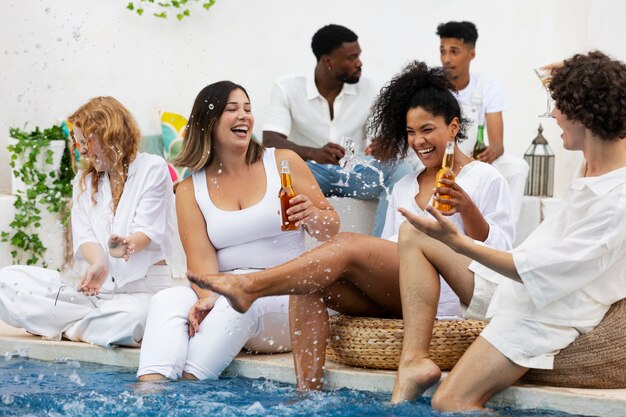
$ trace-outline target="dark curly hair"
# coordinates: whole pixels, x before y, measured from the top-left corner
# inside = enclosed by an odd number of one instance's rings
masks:
[[[474,23],[467,21],[458,22],[454,21],[449,22],[438,25],[436,34],[441,38],[452,38],[461,39],[466,44],[475,47],[478,36],[477,28]]]
[[[457,142],[463,138],[468,121],[462,117],[461,108],[456,98],[452,93],[455,89],[446,76],[442,68],[429,68],[424,62],[414,61],[409,64],[386,85],[382,89],[372,107],[372,111],[367,130],[369,136],[379,138],[381,149],[381,159],[385,161],[391,161],[407,155],[408,149],[406,126],[406,115],[409,109],[420,107],[434,115],[443,117],[448,125],[455,117],[459,119],[460,127],[456,137]]]
[[[622,139],[626,137],[626,66],[623,62],[612,59],[600,51],[593,51],[586,54],[577,54],[563,62],[563,66],[554,69],[549,87],[557,108],[569,119],[580,122],[596,136],[605,140]]]
[[[358,36],[352,31],[344,26],[333,24],[329,24],[318,30],[314,35],[312,39],[311,46],[314,54],[318,62],[322,56],[330,53],[335,49],[341,47],[342,44],[347,42],[349,43],[358,41]]]

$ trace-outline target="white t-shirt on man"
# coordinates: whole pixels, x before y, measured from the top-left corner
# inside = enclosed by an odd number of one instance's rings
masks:
[[[504,111],[506,107],[504,96],[497,82],[482,77],[478,74],[470,73],[470,82],[466,87],[455,94],[462,108],[462,113],[463,117],[471,120],[466,133],[468,138],[458,144],[459,148],[466,154],[471,157],[476,142],[477,128],[479,124],[485,125],[485,115],[488,113],[496,113]],[[487,144],[488,142],[487,129],[484,130],[484,137]]]

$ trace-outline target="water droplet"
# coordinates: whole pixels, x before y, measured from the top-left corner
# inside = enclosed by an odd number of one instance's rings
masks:
[[[51,8],[49,7],[48,6],[45,10],[45,13],[48,14],[51,12]]]
[[[39,49],[41,49],[42,45],[40,44],[36,44],[36,48]]]

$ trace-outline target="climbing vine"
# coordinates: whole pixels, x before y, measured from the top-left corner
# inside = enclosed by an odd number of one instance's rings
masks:
[[[42,225],[42,207],[51,213],[58,213],[62,226],[67,227],[70,219],[70,203],[72,192],[72,187],[71,183],[74,176],[68,147],[64,146],[64,152],[62,157],[60,170],[53,169],[47,174],[41,170],[41,160],[46,165],[51,165],[53,161],[53,153],[49,146],[51,141],[60,140],[67,144],[68,139],[60,126],[55,126],[41,131],[37,128],[30,133],[16,128],[10,129],[10,137],[16,139],[16,143],[8,145],[8,149],[10,153],[10,165],[15,177],[23,182],[26,190],[17,190],[14,204],[15,212],[14,218],[9,225],[11,231],[1,231],[0,236],[0,241],[10,243],[13,249],[11,252],[14,263],[22,261],[22,254],[27,257],[24,262],[28,265],[42,264],[45,268],[47,264],[43,258],[47,249],[43,243],[39,235]]]
[[[205,10],[209,10],[214,4],[216,0],[167,0],[163,1],[151,0],[140,0],[138,1],[130,1],[127,5],[127,9],[135,12],[139,15],[143,15],[147,8],[153,10],[153,16],[160,18],[166,18],[170,15],[175,15],[179,21],[186,17],[190,16],[190,7],[197,5],[201,5]]]

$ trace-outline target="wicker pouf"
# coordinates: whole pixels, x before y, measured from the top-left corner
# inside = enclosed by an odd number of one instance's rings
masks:
[[[581,388],[626,388],[626,298],[614,304],[610,309],[600,324],[592,331],[581,336],[555,356],[554,370],[531,370],[523,377],[523,381],[537,384]]]
[[[327,357],[334,362],[351,366],[378,369],[397,369],[402,348],[403,332],[403,321],[395,319],[381,319],[338,315],[330,318],[330,342],[327,347]],[[435,322],[430,348],[430,355],[433,361],[443,370],[450,370],[487,324],[481,321],[469,320],[443,320]]]

